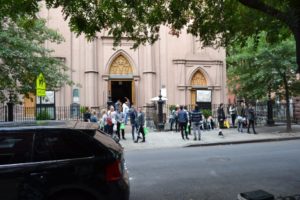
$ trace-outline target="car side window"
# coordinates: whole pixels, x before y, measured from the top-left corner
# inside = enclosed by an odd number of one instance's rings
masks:
[[[31,154],[33,137],[33,133],[27,132],[17,133],[19,132],[9,132],[5,133],[1,133],[0,136],[0,165],[7,164],[13,164],[30,162],[31,160]]]
[[[90,148],[86,141],[86,137],[81,137],[78,133],[68,130],[55,130],[47,131],[43,131],[44,133],[37,134],[35,142],[34,153],[34,160],[36,161],[57,160],[62,159],[81,158],[86,157],[93,156],[93,152]]]

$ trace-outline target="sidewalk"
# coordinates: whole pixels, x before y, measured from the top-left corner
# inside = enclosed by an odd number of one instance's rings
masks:
[[[210,131],[202,131],[201,141],[194,141],[193,130],[191,135],[189,135],[190,140],[182,140],[180,132],[171,131],[163,132],[149,132],[146,136],[146,143],[134,143],[132,139],[131,132],[131,127],[127,126],[125,133],[127,140],[120,140],[120,144],[124,147],[125,151],[129,151],[143,149],[152,149],[182,147],[205,146],[228,144],[250,143],[257,142],[276,141],[285,140],[300,139],[300,125],[292,125],[293,132],[289,133],[284,132],[286,128],[285,124],[280,126],[269,127],[265,126],[256,128],[258,134],[247,134],[245,129],[243,134],[238,132],[237,133],[237,129],[229,128],[231,129],[223,129],[224,137],[218,136],[218,129]]]

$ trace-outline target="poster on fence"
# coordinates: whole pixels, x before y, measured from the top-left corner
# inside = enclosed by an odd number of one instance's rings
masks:
[[[211,90],[197,90],[196,101],[199,102],[211,102]]]
[[[37,97],[37,104],[55,104],[55,96],[54,91],[46,91],[46,96],[42,97]]]

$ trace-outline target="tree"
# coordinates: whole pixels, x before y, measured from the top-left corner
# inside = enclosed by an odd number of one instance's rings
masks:
[[[200,40],[205,44],[215,44],[225,46],[233,42],[239,41],[242,45],[247,38],[255,36],[258,37],[261,31],[267,32],[268,42],[276,42],[293,35],[296,42],[296,55],[298,67],[298,72],[300,73],[300,0],[192,0],[104,0],[77,0],[73,1],[65,0],[44,0],[49,8],[62,7],[65,18],[69,18],[70,28],[79,34],[84,33],[89,38],[93,38],[97,32],[104,30],[109,30],[109,33],[114,36],[116,45],[120,42],[122,37],[125,36],[132,40],[136,41],[135,48],[140,44],[149,43],[151,44],[159,38],[160,25],[170,26],[170,33],[178,36],[183,28],[196,36],[200,36]],[[2,6],[0,9],[0,18],[7,15],[15,17],[25,13],[33,15],[38,11],[38,4],[39,0],[0,0]]]
[[[35,82],[39,73],[43,73],[47,82],[47,90],[55,90],[61,87],[66,83],[71,84],[65,72],[67,69],[65,65],[58,59],[51,56],[52,51],[44,47],[45,41],[60,43],[63,39],[57,32],[46,27],[44,19],[20,18],[13,21],[9,18],[6,18],[5,21],[0,28],[0,57],[1,61],[0,66],[0,102],[4,102],[8,100],[8,96],[7,93],[9,92],[15,102],[19,101],[18,96],[21,94],[27,96],[31,93],[35,93]]]
[[[232,92],[240,96],[252,99],[262,99],[272,92],[283,95],[286,102],[287,131],[291,131],[290,106],[290,98],[298,89],[291,87],[297,82],[294,75],[296,68],[296,61],[294,57],[294,49],[295,43],[293,39],[288,39],[276,44],[271,45],[266,42],[266,34],[261,32],[259,42],[255,44],[255,39],[248,39],[245,47],[241,48],[237,46],[233,46],[229,51],[230,56],[227,60],[228,66],[228,77],[229,81],[228,85]]]

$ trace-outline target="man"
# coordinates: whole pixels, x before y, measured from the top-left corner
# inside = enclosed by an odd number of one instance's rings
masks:
[[[121,139],[121,137],[120,130],[122,133],[122,139],[125,140],[126,140],[125,135],[125,131],[123,127],[121,130],[121,124],[125,122],[124,121],[125,117],[123,112],[121,112],[121,108],[118,108],[120,109],[116,111],[116,116],[117,130],[116,132],[118,137]]]
[[[217,111],[218,120],[219,126],[219,134],[217,135],[222,136],[224,136],[222,132],[222,128],[224,128],[224,122],[226,118],[223,106],[224,106],[223,103],[221,103]]]
[[[251,125],[252,125],[253,133],[256,134],[258,133],[255,131],[254,123],[255,121],[255,112],[253,108],[252,104],[249,104],[248,113],[247,117],[248,119],[248,129],[247,133],[250,134],[250,131],[249,130]]]
[[[170,116],[169,116],[170,130],[171,132],[173,129],[173,125],[175,121],[176,112],[174,108],[171,112]]]
[[[191,116],[190,120],[192,124],[192,127],[194,135],[194,140],[197,140],[196,130],[198,133],[198,140],[201,140],[201,135],[200,126],[202,119],[202,113],[200,111],[198,106],[196,105],[194,110],[191,112]]]
[[[136,121],[137,121],[137,112],[134,106],[132,104],[131,107],[129,111],[130,121],[132,129],[132,137],[134,142],[135,140],[135,130],[139,131],[136,129],[138,129]]]
[[[144,112],[143,112],[141,107],[138,108],[137,119],[138,132],[137,141],[136,139],[135,143],[138,143],[138,141],[141,137],[140,138],[140,133],[141,133],[143,138],[142,142],[145,142],[144,123],[145,125],[145,116]]]
[[[183,141],[185,138],[184,139],[184,134],[185,132],[186,139],[189,140],[186,130],[186,127],[188,120],[187,112],[183,109],[183,106],[180,106],[180,109],[178,113],[178,120],[181,133]]]

